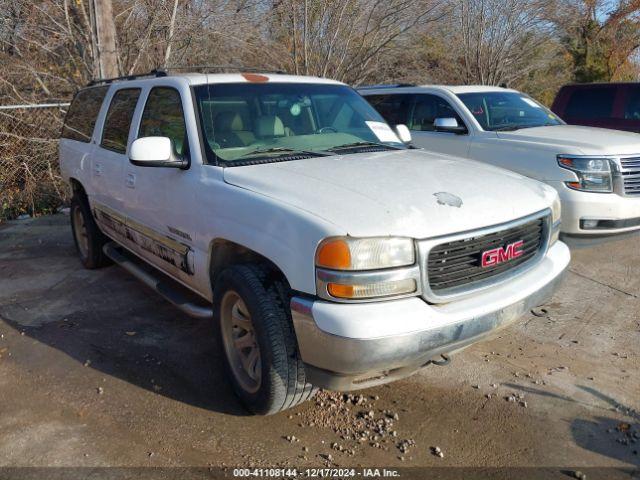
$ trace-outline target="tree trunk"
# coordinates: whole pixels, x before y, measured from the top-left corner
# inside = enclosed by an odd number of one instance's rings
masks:
[[[94,27],[96,32],[99,75],[102,78],[110,78],[119,76],[116,46],[116,36],[112,5],[112,0],[92,0],[93,4],[94,22]]]

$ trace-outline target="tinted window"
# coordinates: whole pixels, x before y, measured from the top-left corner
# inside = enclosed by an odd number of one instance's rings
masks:
[[[77,93],[70,106],[66,116],[61,136],[70,139],[88,143],[91,139],[97,118],[104,98],[109,87],[95,87],[82,90]]]
[[[186,136],[186,130],[181,98],[179,92],[171,88],[160,87],[152,89],[148,97],[143,113],[137,138],[155,136],[167,137],[172,140],[176,155],[183,155],[188,147]]]
[[[437,118],[455,118],[459,125],[464,125],[460,117],[445,99],[435,95],[423,94],[415,95],[415,99],[407,126],[412,130],[423,131],[434,131],[434,120]]]
[[[105,148],[121,153],[125,153],[127,145],[131,122],[140,92],[140,89],[123,89],[117,91],[113,97],[106,116],[101,145]]]
[[[640,86],[630,86],[628,92],[628,96],[627,101],[625,107],[625,113],[624,118],[634,120],[640,120]]]
[[[413,95],[401,94],[395,95],[367,95],[365,98],[384,118],[390,125],[407,124],[406,111],[406,107],[412,96]]]
[[[616,91],[615,87],[593,87],[591,88],[577,89],[573,91],[566,108],[565,115],[568,118],[572,117],[577,118],[607,118],[611,117],[614,100]]]

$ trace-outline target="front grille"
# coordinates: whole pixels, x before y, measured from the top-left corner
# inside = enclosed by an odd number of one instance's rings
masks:
[[[546,217],[541,217],[519,225],[495,232],[466,238],[437,245],[430,250],[427,262],[427,271],[429,286],[434,294],[445,294],[447,290],[461,288],[470,289],[498,275],[515,269],[535,258],[545,244],[544,240]],[[481,262],[483,252],[500,247],[501,248],[521,240],[525,243],[522,247],[523,255],[494,266],[482,267]]]
[[[623,181],[625,194],[630,195],[640,195],[640,157],[620,158],[621,166],[621,173]]]

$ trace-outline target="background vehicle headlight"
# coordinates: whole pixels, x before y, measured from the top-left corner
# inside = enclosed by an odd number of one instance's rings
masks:
[[[608,158],[586,158],[558,155],[558,161],[559,165],[574,172],[578,176],[578,181],[573,181],[565,182],[568,187],[577,190],[591,192],[609,193],[613,191],[611,164]]]
[[[336,270],[370,270],[390,268],[411,265],[415,262],[415,250],[413,240],[408,238],[395,238],[389,237],[367,238],[337,237],[326,239],[319,245],[316,256],[316,266]]]
[[[420,270],[415,264],[416,258],[414,239],[406,238],[385,237],[367,238],[333,237],[321,241],[316,254],[316,279],[318,295],[323,298],[340,301],[358,301],[419,294]]]

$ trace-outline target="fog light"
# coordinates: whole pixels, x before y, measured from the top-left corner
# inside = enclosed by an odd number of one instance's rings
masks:
[[[599,221],[597,220],[583,220],[581,221],[582,225],[581,224],[582,229],[597,229],[598,227]]]
[[[417,286],[414,279],[402,279],[402,280],[383,282],[368,284],[353,284],[347,285],[343,284],[331,283],[327,283],[327,290],[330,295],[336,298],[353,299],[361,299],[381,297],[408,294],[416,292]]]

